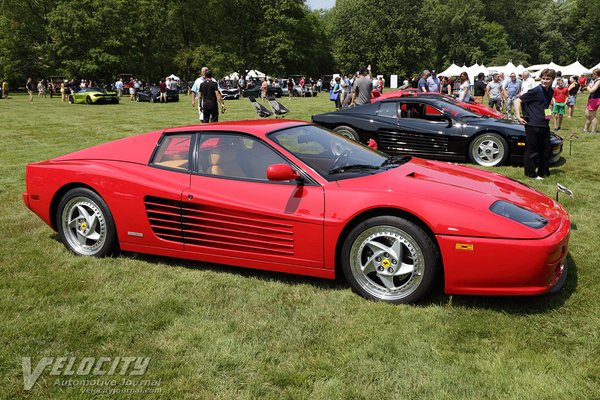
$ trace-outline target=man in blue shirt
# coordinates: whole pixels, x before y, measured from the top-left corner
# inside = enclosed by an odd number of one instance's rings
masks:
[[[553,93],[551,86],[553,80],[556,74],[553,69],[544,69],[541,74],[541,84],[535,87],[522,95],[514,101],[514,105],[515,117],[518,122],[525,125],[526,141],[524,159],[524,171],[526,176],[540,180],[550,175],[549,166],[549,162],[551,154],[550,133],[549,122],[551,115],[549,107],[552,101]],[[524,107],[525,115],[522,114],[522,104]]]
[[[427,70],[424,70],[421,77],[418,82],[418,89],[423,92],[428,92],[428,85],[427,80],[430,74],[431,73]]]
[[[506,112],[507,116],[511,119],[513,118],[512,113],[513,115],[513,104],[516,97],[520,92],[522,82],[516,78],[516,73],[512,72],[508,81],[503,85],[504,97],[506,100]]]
[[[440,93],[440,81],[436,74],[435,70],[431,70],[431,77],[430,75],[427,79],[428,91],[431,92]]]

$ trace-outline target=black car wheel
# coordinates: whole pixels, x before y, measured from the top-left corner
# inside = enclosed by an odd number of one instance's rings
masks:
[[[86,188],[76,188],[67,192],[62,198],[58,206],[56,217],[58,233],[62,242],[69,250],[78,255],[101,257],[114,254],[118,251],[117,235],[114,221],[106,203],[98,194]]]
[[[476,164],[489,167],[503,164],[508,159],[508,146],[506,140],[500,135],[493,133],[486,133],[476,137],[471,143],[469,147],[469,151],[470,159]]]
[[[358,142],[360,142],[360,137],[356,131],[352,128],[348,126],[342,126],[344,125],[334,128],[334,132],[335,132],[345,137],[349,138]]]
[[[89,97],[86,97],[86,104],[90,105],[91,103],[92,105],[92,101],[91,97],[87,96]]]
[[[364,221],[355,227],[345,239],[341,254],[342,269],[348,282],[357,293],[368,299],[393,303],[411,303],[422,299],[432,287],[438,270],[438,251],[430,237],[417,225],[403,218],[391,216],[379,216]]]

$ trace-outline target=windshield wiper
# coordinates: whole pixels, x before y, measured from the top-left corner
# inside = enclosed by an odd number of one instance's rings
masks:
[[[332,175],[335,174],[345,172],[348,170],[377,170],[381,168],[378,166],[373,165],[357,164],[352,164],[354,165],[349,165],[341,167],[336,168],[329,171],[328,174]]]
[[[390,165],[401,165],[406,163],[412,159],[412,156],[402,155],[403,156],[396,155],[388,157],[386,160],[384,160],[380,167],[384,167]]]

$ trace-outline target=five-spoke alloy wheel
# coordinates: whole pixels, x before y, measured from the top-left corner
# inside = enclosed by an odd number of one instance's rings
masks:
[[[114,221],[106,204],[101,197],[91,190],[84,188],[76,188],[67,192],[60,201],[57,211],[57,227],[61,240],[68,249],[79,255],[99,257],[115,253],[117,249],[117,236]]]
[[[508,147],[505,139],[499,135],[494,133],[487,133],[479,136],[474,139],[469,148],[470,159],[476,164],[489,167],[503,164],[506,160],[508,156]]]
[[[403,218],[388,216],[382,216],[369,219],[359,224],[350,232],[343,245],[341,262],[344,274],[353,289],[365,298],[393,303],[411,303],[419,300],[431,289],[437,272],[438,252],[430,237],[417,225]]]

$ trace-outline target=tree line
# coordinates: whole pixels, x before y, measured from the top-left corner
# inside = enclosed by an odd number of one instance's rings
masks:
[[[217,76],[250,69],[258,69],[270,75],[283,77],[293,73],[314,76],[336,72],[353,72],[359,67],[370,63],[376,73],[410,76],[425,68],[444,68],[452,62],[469,65],[477,61],[487,65],[504,64],[510,59],[515,63],[531,64],[541,62],[571,63],[576,59],[588,67],[600,61],[600,46],[596,43],[600,33],[600,0],[533,0],[518,2],[511,0],[446,0],[338,0],[331,10],[311,11],[303,0],[0,0],[0,78],[20,83],[28,76],[40,78],[52,75],[79,78],[114,80],[119,73],[132,73],[142,79],[154,81],[173,72],[188,80],[197,77],[201,66],[209,65]]]

